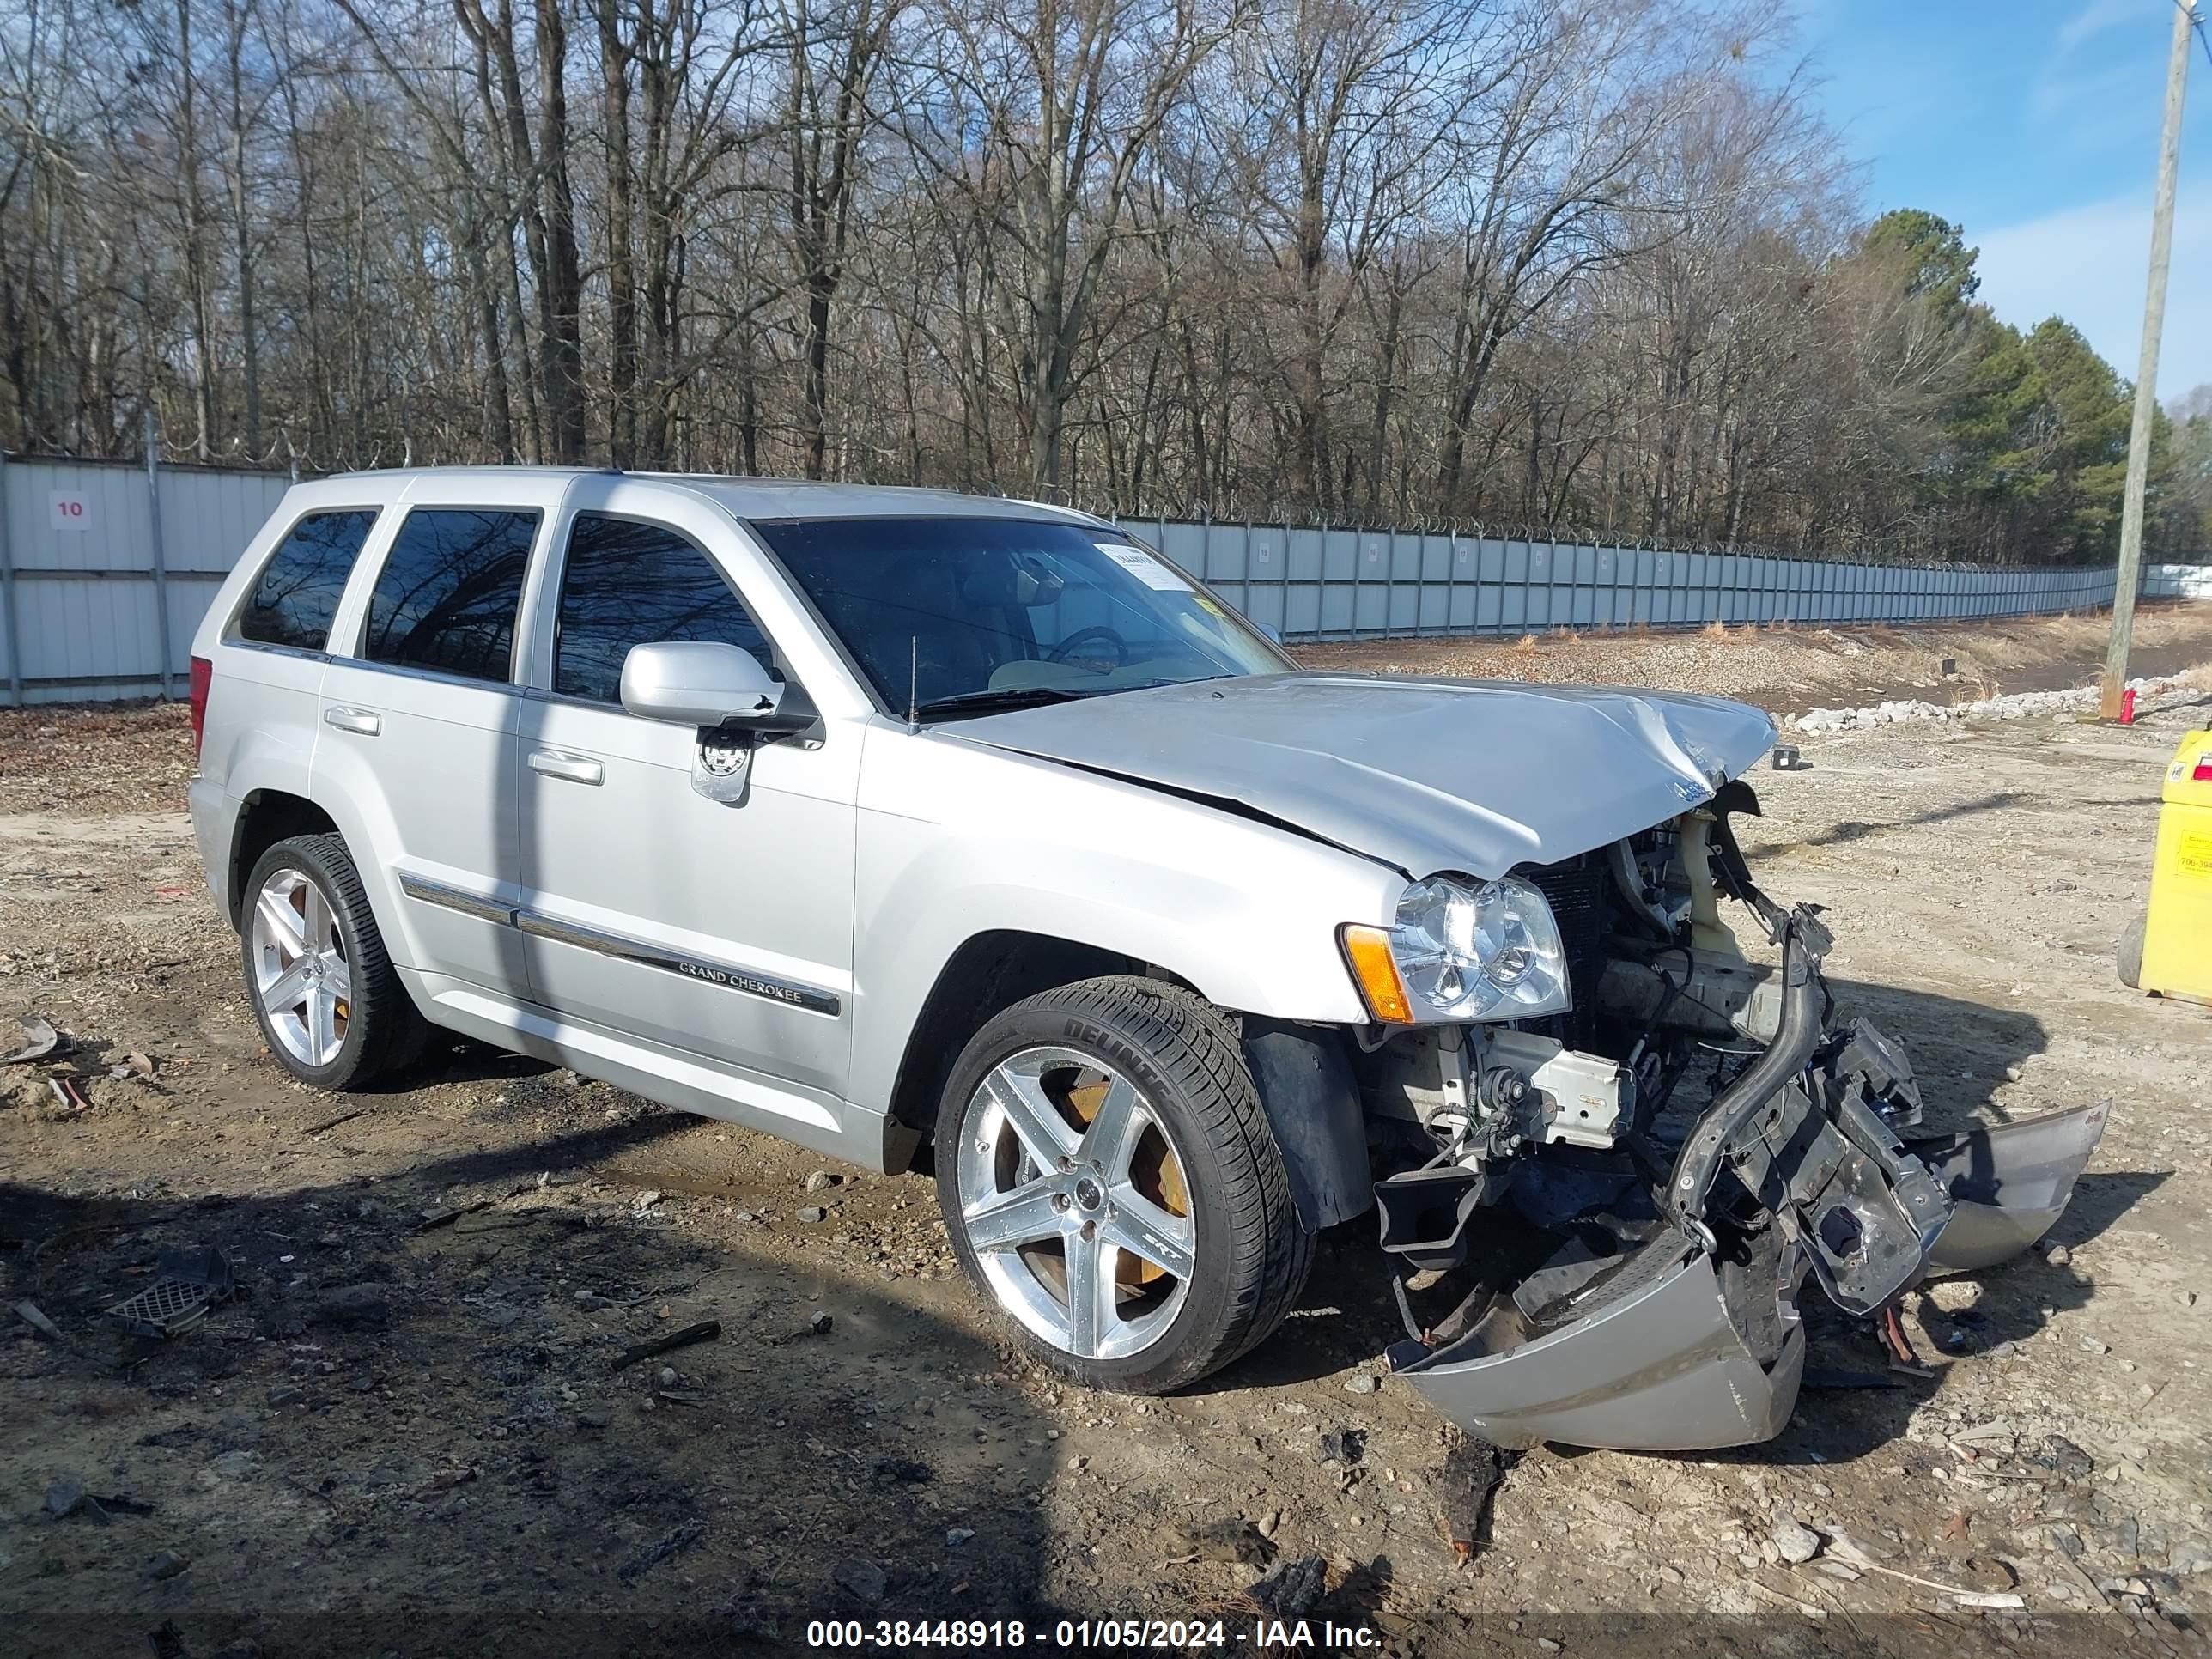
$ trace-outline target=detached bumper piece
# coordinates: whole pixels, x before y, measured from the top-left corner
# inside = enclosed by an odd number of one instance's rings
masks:
[[[1794,1300],[1802,1259],[1729,1264],[1670,1230],[1622,1258],[1601,1284],[1532,1320],[1518,1296],[1501,1300],[1461,1340],[1434,1351],[1414,1340],[1396,1345],[1389,1354],[1395,1369],[1446,1417],[1496,1445],[1521,1449],[1545,1442],[1635,1450],[1673,1451],[1732,1446],[1763,1441],[1779,1432],[1794,1408],[1803,1368],[1805,1344]]]
[[[2052,1227],[2070,1201],[2073,1187],[2103,1135],[2109,1103],[2100,1103],[1969,1133],[1907,1143],[1908,1152],[1927,1166],[1952,1200],[1952,1216],[1929,1250],[1930,1272],[1939,1274],[1972,1272],[1997,1264],[2031,1248]]]
[[[1784,914],[1757,895],[1753,901],[1782,947],[1784,1006],[1776,1041],[1715,1096],[1658,1180],[1542,1176],[1525,1166],[1504,1202],[1559,1247],[1531,1273],[1476,1291],[1437,1328],[1389,1350],[1391,1366],[1453,1421],[1501,1447],[1546,1443],[1639,1450],[1708,1449],[1771,1439],[1790,1420],[1805,1363],[1797,1295],[1808,1278],[1850,1314],[1874,1315],[1931,1273],[1984,1268],[2027,1249],[2057,1219],[2103,1131],[2101,1105],[1942,1139],[1902,1140],[1921,1115],[1917,1088],[1899,1048],[1864,1021],[1824,1030],[1830,1000],[1818,969],[1830,935],[1809,910]]]

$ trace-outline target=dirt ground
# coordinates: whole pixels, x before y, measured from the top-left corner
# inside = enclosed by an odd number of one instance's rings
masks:
[[[1887,1373],[1871,1332],[1808,1295],[1816,1369],[1882,1386],[1807,1389],[1791,1428],[1769,1446],[1695,1457],[1537,1450],[1510,1463],[1471,1552],[1456,1551],[1485,1463],[1401,1384],[1377,1376],[1397,1321],[1365,1221],[1327,1237],[1303,1308],[1267,1348],[1194,1392],[1149,1403],[1078,1391],[1018,1359],[954,1272],[927,1179],[867,1176],[543,1066],[456,1043],[404,1089],[335,1097],[291,1085],[264,1053],[178,806],[190,738],[177,710],[0,714],[0,1049],[33,1012],[76,1039],[70,1063],[0,1070],[0,1645],[24,1655],[805,1651],[810,1619],[1024,1618],[1040,1638],[1060,1619],[1222,1617],[1225,1649],[1266,1650],[1249,1591],[1263,1571],[1312,1553],[1328,1563],[1310,1650],[1328,1621],[1403,1654],[2201,1652],[2212,1609],[2212,1010],[2127,993],[2113,975],[2112,942],[2142,905],[2162,761],[2210,698],[2119,730],[2059,720],[1893,726],[1804,744],[1813,770],[1754,778],[1766,811],[1747,847],[1771,892],[1830,906],[1838,994],[1910,1047],[1937,1127],[2111,1099],[2112,1127],[2048,1253],[1910,1297],[1905,1322],[1930,1376]],[[167,1345],[118,1334],[100,1311],[145,1284],[163,1248],[218,1244],[237,1261],[240,1293]],[[1804,635],[1707,646],[1774,653],[1771,678],[1718,687],[1694,658],[1670,678],[1783,701],[1835,653]],[[2031,623],[1978,644],[2023,678],[2079,649],[2072,631]],[[2212,613],[2154,617],[2152,648],[2212,651]],[[712,1319],[719,1338],[617,1368],[624,1349]],[[1963,635],[1864,646],[1881,657],[1976,650]],[[81,1071],[83,1109],[56,1098],[48,1075]],[[1818,1533],[1819,1555],[1792,1565],[1796,1523]],[[1599,654],[1594,663],[1669,678],[1648,659]],[[21,1297],[51,1321],[59,1341],[5,1309]]]
[[[1747,698],[1780,715],[1824,705],[1854,706],[1906,696],[1947,703],[2094,683],[2104,660],[2109,613],[2083,613],[1979,623],[1838,628],[1738,625],[1684,632],[1558,629],[1512,640],[1371,641],[1297,647],[1297,654],[1310,666],[1546,682],[1581,682],[1650,685]],[[2137,612],[2130,676],[2163,675],[2212,660],[2212,605],[2175,604],[2145,606]]]

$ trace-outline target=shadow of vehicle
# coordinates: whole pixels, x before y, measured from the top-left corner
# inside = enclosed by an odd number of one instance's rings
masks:
[[[2011,809],[2033,799],[2027,792],[2006,789],[1973,799],[1929,809],[1885,823],[1848,819],[1820,832],[1791,841],[1748,840],[1742,848],[1746,857],[1754,865],[1811,848],[1848,844],[1900,830]]]
[[[431,1162],[389,1175],[268,1194],[179,1200],[87,1197],[0,1182],[0,1230],[10,1300],[30,1298],[63,1334],[58,1344],[17,1326],[0,1347],[0,1483],[21,1494],[74,1480],[101,1506],[57,1516],[27,1501],[0,1520],[0,1609],[13,1653],[289,1654],[720,1651],[743,1638],[774,1651],[805,1648],[811,1619],[1042,1616],[1047,1521],[1031,1501],[1054,1471],[1049,1443],[990,1346],[881,1285],[779,1261],[769,1236],[735,1248],[684,1220],[561,1185],[563,1176],[647,1143],[685,1120],[656,1116]],[[161,1249],[218,1243],[236,1264],[239,1294],[166,1343],[125,1335],[99,1314],[146,1280]],[[422,1216],[457,1188],[494,1191],[544,1171],[552,1185],[426,1228]],[[618,1367],[624,1348],[713,1320],[720,1335]]]

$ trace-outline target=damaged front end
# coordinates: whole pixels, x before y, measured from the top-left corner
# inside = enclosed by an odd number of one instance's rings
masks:
[[[1811,906],[1784,911],[1753,884],[1729,827],[1729,813],[1759,809],[1741,781],[1668,826],[1530,878],[1551,896],[1574,955],[1575,1012],[1546,1020],[1429,1030],[1375,1046],[1358,1067],[1370,1112],[1419,1127],[1410,1144],[1428,1154],[1376,1185],[1383,1249],[1445,1306],[1418,1316],[1402,1277],[1398,1294],[1410,1337],[1389,1351],[1392,1368],[1456,1423],[1501,1447],[1560,1443],[1676,1451],[1756,1443],[1778,1434],[1793,1411],[1806,1353],[1798,1298],[1808,1280],[1850,1315],[1881,1316],[1930,1273],[1983,1268],[2028,1247],[2057,1219],[2103,1130],[2101,1107],[1937,1139],[1907,1139],[1922,1116],[1918,1089],[1902,1050],[1864,1019],[1838,1024],[1821,968],[1832,937]],[[1717,914],[1722,896],[1747,907],[1776,951],[1773,963],[1747,962]],[[1705,1059],[1715,1062],[1705,1098],[1669,1117],[1668,1106]]]

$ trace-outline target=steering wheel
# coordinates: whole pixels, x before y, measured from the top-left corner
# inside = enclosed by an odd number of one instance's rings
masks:
[[[1097,625],[1082,629],[1063,639],[1046,652],[1047,659],[1058,663],[1066,663],[1077,654],[1098,654],[1080,652],[1080,647],[1098,643],[1111,645],[1115,658],[1113,667],[1126,666],[1131,657],[1127,641],[1111,627]]]

